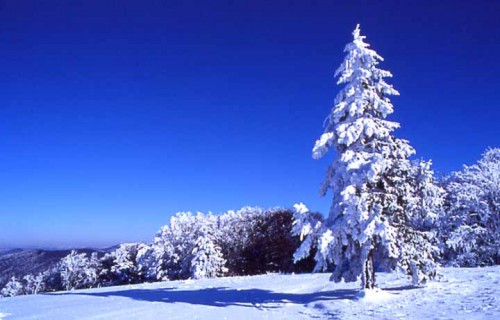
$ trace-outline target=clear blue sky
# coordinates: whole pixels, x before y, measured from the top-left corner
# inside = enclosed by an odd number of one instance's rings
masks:
[[[476,161],[487,147],[499,146],[500,126],[500,0],[458,1],[277,1],[115,1],[1,0],[0,11],[0,247],[23,246],[104,246],[127,241],[148,240],[176,211],[222,211],[247,205],[288,207],[301,200],[312,209],[326,212],[331,199],[318,197],[318,189],[331,155],[322,161],[312,161],[310,153],[339,88],[332,74],[344,58],[343,49],[358,22],[370,45],[387,60],[380,66],[395,74],[390,81],[402,94],[392,100],[396,109],[391,119],[402,124],[396,135],[409,140],[417,151],[417,156],[434,161],[436,171],[444,174]]]

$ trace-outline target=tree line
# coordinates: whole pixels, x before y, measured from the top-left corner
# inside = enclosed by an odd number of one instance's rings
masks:
[[[297,264],[293,262],[293,254],[300,244],[299,237],[292,235],[293,211],[289,209],[275,208],[266,210],[256,207],[245,207],[238,210],[231,210],[220,215],[185,212],[178,213],[171,218],[169,223],[160,229],[150,244],[140,243],[121,244],[116,250],[99,258],[96,252],[91,254],[72,252],[61,260],[55,267],[35,275],[30,274],[20,278],[13,277],[0,292],[4,296],[9,296],[66,290],[170,280],[195,279],[224,276],[253,275],[271,272],[310,272],[315,264],[312,258]],[[321,214],[314,214],[320,219]]]

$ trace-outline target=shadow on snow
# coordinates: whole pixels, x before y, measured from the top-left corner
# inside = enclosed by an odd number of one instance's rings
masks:
[[[82,295],[98,297],[124,297],[141,301],[171,303],[184,303],[209,306],[222,307],[232,306],[257,307],[262,304],[281,304],[285,303],[304,304],[321,301],[332,300],[350,300],[355,299],[359,291],[354,289],[340,290],[300,294],[282,293],[258,289],[241,289],[241,290],[220,287],[195,290],[178,290],[174,288],[150,289],[133,289],[120,291],[106,292],[84,292],[64,293],[60,295]],[[273,306],[266,305],[265,308],[272,308]]]
[[[382,288],[383,291],[395,291],[395,293],[400,293],[400,291],[413,290],[420,289],[424,288],[422,286],[414,285],[404,285],[402,286],[394,287]]]

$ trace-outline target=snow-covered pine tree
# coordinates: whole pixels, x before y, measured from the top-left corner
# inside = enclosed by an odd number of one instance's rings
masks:
[[[333,193],[332,205],[325,226],[319,228],[322,234],[317,236],[317,247],[322,257],[322,267],[333,265],[332,280],[339,281],[343,279],[348,282],[356,281],[360,275],[363,288],[369,289],[375,287],[375,267],[382,264],[393,269],[400,265],[405,252],[409,255],[407,272],[413,274],[417,271],[427,273],[430,277],[434,272],[427,263],[425,267],[418,263],[418,256],[411,253],[415,249],[410,240],[416,238],[411,234],[418,232],[408,222],[410,213],[405,210],[413,189],[409,181],[413,179],[411,162],[407,159],[415,152],[407,141],[395,138],[392,133],[400,124],[385,119],[393,112],[393,105],[387,96],[399,94],[393,87],[385,82],[384,78],[391,77],[391,72],[376,68],[382,58],[363,41],[365,37],[360,35],[359,24],[353,32],[353,41],[345,46],[346,57],[334,75],[339,76],[338,84],[346,84],[336,97],[334,106],[326,122],[325,131],[313,147],[313,158],[317,159],[323,157],[330,148],[334,150],[336,157],[328,169],[322,188],[323,196],[331,189]],[[419,237],[419,249],[430,250],[426,243],[425,237]],[[424,254],[432,260],[432,253]]]
[[[213,235],[213,231],[208,224],[204,224],[200,229],[192,250],[191,271],[191,277],[195,279],[211,278],[221,276],[228,270],[225,266],[226,261],[223,257],[220,247],[216,243],[215,238]]]

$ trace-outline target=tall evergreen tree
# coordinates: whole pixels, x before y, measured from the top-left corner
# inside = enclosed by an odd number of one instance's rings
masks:
[[[395,138],[392,133],[400,124],[386,120],[387,116],[393,113],[393,106],[388,96],[400,94],[383,79],[392,76],[390,72],[376,68],[382,58],[364,42],[365,37],[360,35],[359,24],[353,32],[353,41],[345,46],[346,57],[334,75],[339,76],[338,84],[345,84],[344,88],[339,92],[327,121],[324,132],[313,148],[313,159],[322,158],[331,148],[335,153],[335,157],[329,168],[321,190],[323,195],[332,189],[333,199],[329,215],[324,225],[314,227],[322,233],[315,237],[321,268],[333,267],[332,281],[356,281],[360,275],[363,288],[369,289],[375,287],[375,268],[379,266],[392,269],[402,267],[410,274],[424,272],[430,275],[434,272],[432,265],[432,254],[428,252],[429,263],[422,263],[419,256],[412,253],[417,246],[420,250],[431,250],[426,237],[416,229],[414,224],[409,223],[414,213],[407,208],[411,198],[417,196],[416,188],[409,182],[415,179],[413,166],[408,158],[416,152],[407,141]],[[424,281],[426,276],[413,277]]]

